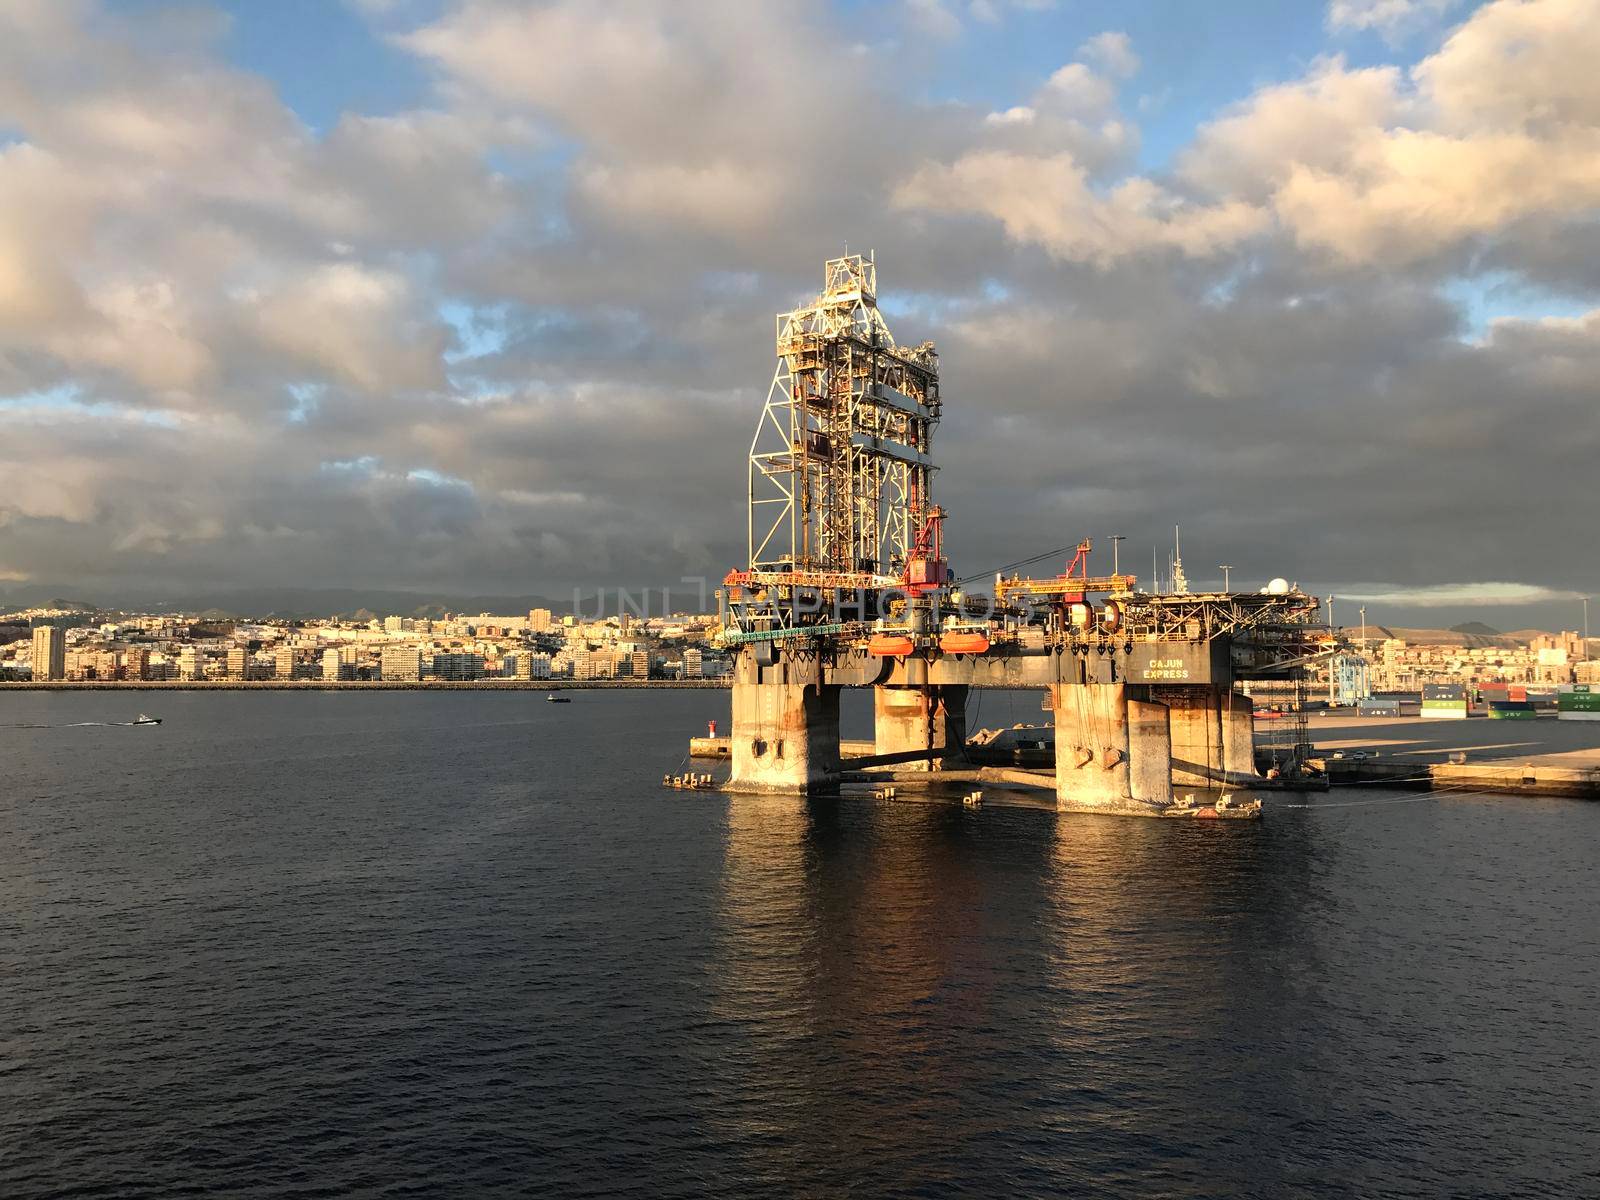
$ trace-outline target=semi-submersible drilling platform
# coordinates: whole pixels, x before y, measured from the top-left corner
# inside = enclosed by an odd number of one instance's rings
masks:
[[[992,596],[969,594],[951,572],[941,539],[945,511],[934,503],[932,441],[943,407],[934,345],[898,346],[877,306],[875,262],[849,255],[826,262],[824,288],[812,304],[776,317],[777,368],[749,455],[748,566],[728,574],[721,596],[721,644],[733,652],[730,790],[802,794],[830,790],[853,768],[892,764],[935,772],[965,750],[967,697],[973,687],[1048,689],[1055,727],[1055,792],[1060,810],[1155,815],[1192,807],[1174,799],[1174,786],[1238,787],[1257,781],[1251,701],[1234,687],[1246,679],[1287,679],[1327,647],[1317,599],[1281,585],[1268,592],[1190,594],[1179,578],[1166,594],[1139,590],[1133,575],[1091,576],[1086,541],[1065,572],[1054,578],[995,577]],[[846,686],[874,689],[875,754],[841,762],[839,696]]]

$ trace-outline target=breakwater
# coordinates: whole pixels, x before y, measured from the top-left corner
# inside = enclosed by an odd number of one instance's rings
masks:
[[[160,680],[92,680],[0,682],[0,691],[192,691],[439,691],[466,690],[517,691],[698,690],[726,690],[729,685],[725,680],[532,680],[488,679],[481,680],[369,681],[280,680]]]

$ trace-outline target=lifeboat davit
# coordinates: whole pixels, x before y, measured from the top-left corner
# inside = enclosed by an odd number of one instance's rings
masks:
[[[902,635],[881,633],[873,636],[868,643],[868,653],[875,656],[888,657],[901,657],[911,654],[914,649],[914,643],[910,637]]]
[[[940,648],[943,652],[951,654],[982,654],[990,648],[990,641],[985,633],[974,631],[954,631],[944,633],[940,640]]]
[[[1122,611],[1121,605],[1116,600],[1108,600],[1101,611],[1099,624],[1102,631],[1106,633],[1115,633],[1121,625]]]

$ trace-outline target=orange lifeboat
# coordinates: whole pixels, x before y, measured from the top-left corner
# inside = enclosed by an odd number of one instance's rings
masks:
[[[869,639],[867,650],[869,654],[882,657],[903,657],[913,652],[914,644],[911,638],[903,635],[879,633]]]
[[[943,634],[940,640],[940,648],[943,652],[951,654],[982,654],[989,649],[990,643],[986,633],[975,631],[951,631]]]

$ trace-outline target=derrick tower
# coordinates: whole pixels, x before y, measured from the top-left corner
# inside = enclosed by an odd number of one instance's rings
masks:
[[[898,585],[918,548],[918,538],[933,516],[931,436],[941,414],[937,355],[931,341],[915,347],[898,347],[877,305],[875,261],[855,254],[826,262],[823,290],[810,305],[776,316],[776,369],[751,447],[748,470],[748,560],[750,576],[825,589],[871,589]]]

